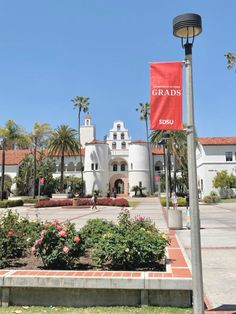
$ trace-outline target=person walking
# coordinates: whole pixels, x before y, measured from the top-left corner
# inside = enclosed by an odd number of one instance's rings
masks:
[[[177,209],[178,205],[178,198],[175,192],[172,192],[171,200],[172,200],[173,209]]]
[[[91,210],[96,209],[97,209],[97,205],[96,207],[97,201],[97,196],[98,195],[94,194],[91,199],[91,201],[92,205]]]

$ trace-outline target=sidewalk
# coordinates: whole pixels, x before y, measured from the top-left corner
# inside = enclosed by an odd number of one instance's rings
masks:
[[[209,313],[236,313],[236,271],[235,267],[236,255],[236,203],[227,204],[213,205],[200,205],[201,226],[201,230],[203,277],[204,284],[205,302]],[[190,261],[191,255],[190,230],[183,228],[183,230],[177,230],[176,234]],[[139,207],[140,211],[144,211],[146,205],[140,204]],[[151,218],[155,221],[158,227],[159,225],[159,219]],[[160,210],[157,210],[159,216]],[[166,217],[164,209],[164,217]],[[149,205],[152,206],[151,202]]]

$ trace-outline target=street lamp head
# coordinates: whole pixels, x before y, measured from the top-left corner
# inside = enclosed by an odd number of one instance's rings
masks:
[[[173,20],[173,35],[180,38],[194,38],[194,37],[199,35],[202,31],[202,27],[201,16],[197,14],[191,13],[187,13],[175,17]]]

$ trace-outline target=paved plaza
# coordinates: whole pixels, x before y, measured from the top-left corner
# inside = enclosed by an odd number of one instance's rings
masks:
[[[201,227],[202,256],[203,264],[204,290],[207,305],[219,313],[230,310],[228,313],[236,313],[236,272],[235,268],[236,254],[236,203],[222,203],[217,205],[200,205]],[[102,218],[116,222],[121,209],[117,207],[98,206],[98,209],[91,211],[90,208],[78,208],[66,207],[44,208],[36,209],[32,207],[24,206],[26,207],[18,207],[17,211],[22,215],[33,219],[38,217],[42,220],[49,220],[57,219],[61,221],[69,220],[75,223],[76,227],[80,228],[85,224],[88,219],[97,218]],[[160,205],[158,198],[143,198],[138,200],[138,205],[130,210],[131,218],[141,214],[146,217],[150,217],[161,231],[168,231],[165,210]],[[190,229],[185,228],[176,231],[177,238],[184,249],[186,256],[191,259]]]

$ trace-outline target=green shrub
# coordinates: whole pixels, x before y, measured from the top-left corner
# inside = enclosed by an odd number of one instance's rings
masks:
[[[203,199],[203,202],[207,204],[209,204],[213,203],[212,197],[209,195],[207,197],[206,195]]]
[[[206,196],[203,199],[204,203],[209,204],[216,203],[220,202],[221,199],[216,192],[213,191],[209,193],[211,194]]]
[[[38,201],[38,197],[34,198],[36,199],[32,198],[22,198],[22,200],[24,204],[34,204]],[[42,196],[41,195],[40,200],[48,200],[49,198],[45,196]]]
[[[10,264],[11,260],[17,257],[21,257],[27,249],[31,246],[35,239],[38,235],[41,229],[41,223],[37,221],[30,221],[26,218],[20,217],[18,213],[12,212],[12,210],[7,210],[0,218],[0,268],[4,267]]]
[[[159,232],[151,221],[141,217],[131,220],[128,212],[125,210],[118,216],[119,223],[116,229],[110,230],[102,235],[94,247],[92,256],[94,260],[98,265],[114,269],[121,269],[158,268],[162,264],[165,254],[166,247],[169,241],[165,234]]]
[[[20,198],[19,200],[6,200],[0,201],[0,208],[6,208],[10,207],[23,206],[23,202]]]
[[[84,250],[84,246],[82,242],[79,233],[75,230],[75,225],[69,222],[62,224],[56,220],[45,224],[44,228],[41,232],[40,237],[36,240],[32,249],[32,253],[42,259],[44,266],[50,269],[68,269],[72,268],[75,259],[81,255]]]
[[[178,197],[178,206],[183,207],[187,206],[186,205],[186,199],[183,197]],[[166,207],[166,197],[161,197],[160,200],[161,205],[164,207]],[[169,206],[172,207],[173,205],[171,199],[169,199]]]
[[[104,219],[100,219],[99,218],[95,219],[89,219],[85,226],[83,226],[80,230],[81,240],[82,238],[84,242],[87,249],[88,248],[92,247],[99,242],[100,239],[103,235],[104,234],[108,232],[112,232],[117,228],[114,223],[108,221]]]

